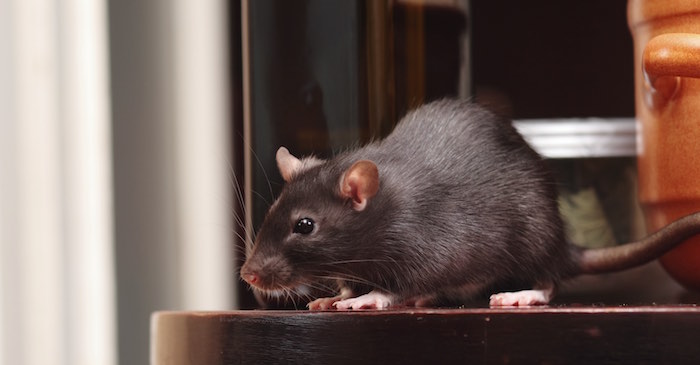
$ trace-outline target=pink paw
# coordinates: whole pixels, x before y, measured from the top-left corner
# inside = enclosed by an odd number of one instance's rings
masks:
[[[493,295],[490,298],[490,306],[494,307],[501,306],[526,306],[545,305],[549,303],[550,297],[549,292],[542,290],[523,290],[525,291],[511,292],[506,292]]]
[[[344,287],[340,289],[340,294],[333,297],[319,298],[312,301],[307,304],[308,310],[324,310],[333,309],[335,303],[351,297],[353,294],[349,288]]]
[[[393,298],[389,295],[373,291],[372,292],[353,298],[338,301],[332,304],[339,310],[355,309],[384,309],[388,307],[392,304]]]
[[[333,303],[337,302],[338,300],[342,299],[341,297],[337,296],[338,297],[320,298],[319,298],[308,303],[307,306],[309,310],[322,310],[333,309]]]

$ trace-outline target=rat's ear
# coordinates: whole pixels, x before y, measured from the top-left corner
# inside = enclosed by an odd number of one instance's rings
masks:
[[[290,152],[284,147],[280,147],[276,154],[276,161],[281,175],[286,182],[289,182],[292,176],[300,170],[302,166],[302,161],[290,154]]]
[[[284,147],[280,147],[276,154],[276,160],[281,175],[286,182],[290,182],[293,176],[303,173],[307,170],[324,163],[324,161],[312,156],[299,159],[290,154],[290,152]]]
[[[365,209],[369,200],[376,195],[379,188],[379,176],[377,167],[372,161],[366,160],[361,160],[353,164],[342,176],[340,182],[340,193],[343,198],[352,199],[353,208],[357,211],[361,211]]]

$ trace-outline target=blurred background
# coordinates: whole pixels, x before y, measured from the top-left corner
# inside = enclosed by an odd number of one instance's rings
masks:
[[[574,242],[585,246],[618,244],[645,234],[636,199],[633,57],[624,1],[595,0],[586,2],[478,0],[181,0],[159,1],[127,0],[0,0],[0,364],[148,364],[150,314],[158,310],[225,310],[260,306],[237,278],[245,238],[249,240],[282,185],[273,160],[276,149],[285,144],[296,156],[312,153],[322,156],[387,134],[404,112],[429,100],[447,96],[471,98],[514,120],[527,139],[550,161],[561,182],[562,205]],[[648,303],[677,302],[684,291],[654,264],[622,274],[580,279],[564,293],[565,302]]]
[[[156,310],[227,309],[235,308],[233,185],[229,43],[229,1],[207,1],[1,0],[0,5],[0,319],[0,364],[148,364],[150,313]]]

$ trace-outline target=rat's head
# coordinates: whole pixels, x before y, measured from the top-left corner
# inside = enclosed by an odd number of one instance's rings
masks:
[[[340,275],[337,266],[338,262],[352,260],[359,248],[353,245],[354,236],[367,217],[367,212],[372,206],[371,200],[379,190],[379,177],[377,167],[373,162],[365,160],[356,161],[347,168],[312,158],[298,159],[290,154],[288,150],[283,147],[278,150],[276,158],[280,172],[286,183],[282,193],[269,210],[257,236],[253,247],[241,269],[241,277],[255,289],[273,295],[296,292],[302,294],[309,288],[319,288],[320,284]]]

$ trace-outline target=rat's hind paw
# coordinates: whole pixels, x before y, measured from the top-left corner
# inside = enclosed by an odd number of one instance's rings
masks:
[[[393,301],[393,297],[388,294],[381,293],[376,291],[370,291],[372,292],[357,297],[338,301],[332,304],[339,310],[355,309],[384,309],[390,306]]]
[[[547,305],[552,298],[554,293],[554,285],[548,286],[542,289],[525,290],[516,292],[506,292],[492,295],[490,298],[490,307],[507,306],[526,306]]]

